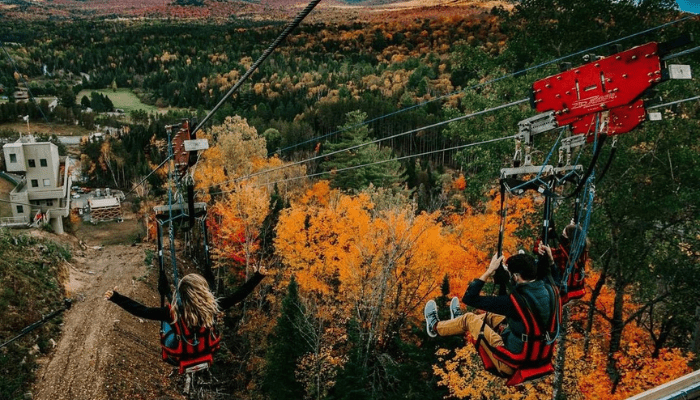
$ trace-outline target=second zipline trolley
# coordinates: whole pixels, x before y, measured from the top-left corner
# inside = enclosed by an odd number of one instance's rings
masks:
[[[596,179],[601,180],[614,157],[617,135],[629,132],[647,120],[659,120],[658,116],[647,112],[648,107],[645,97],[651,88],[657,84],[670,79],[691,79],[690,67],[686,65],[669,65],[666,60],[670,50],[690,43],[691,37],[684,37],[668,43],[652,42],[604,57],[589,54],[584,58],[588,63],[537,81],[531,87],[531,106],[541,113],[518,123],[512,166],[500,170],[501,220],[498,249],[501,255],[507,208],[507,195],[523,195],[528,190],[535,190],[545,197],[544,214],[540,242],[545,244],[557,238],[553,234],[553,211],[557,203],[571,198],[575,199],[572,222],[577,228],[564,264],[564,270],[555,285],[556,298],[561,298],[557,309],[570,300],[582,297],[585,292],[585,255],[583,251],[593,206]],[[507,385],[515,385],[552,373],[552,349],[558,329],[558,311],[556,321],[536,321],[527,303],[519,300],[512,285],[508,291],[529,329],[525,349],[522,354],[513,354],[498,348],[489,349],[497,359],[513,367],[516,373],[507,380]],[[558,137],[541,164],[533,164],[534,136],[550,131],[558,131]],[[613,137],[613,144],[609,158],[600,174],[596,175],[596,165],[606,138]],[[578,163],[583,147],[589,143],[593,143],[593,154],[586,169]],[[475,338],[477,349],[487,370],[493,370],[491,361],[479,345],[482,340]],[[565,194],[562,189],[570,183],[574,188]],[[556,152],[558,158],[557,163],[549,163]]]

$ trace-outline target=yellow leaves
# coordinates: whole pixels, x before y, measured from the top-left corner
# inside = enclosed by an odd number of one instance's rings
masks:
[[[266,159],[267,154],[265,138],[259,135],[254,127],[250,127],[245,119],[238,116],[231,117],[227,117],[222,125],[212,127],[206,134],[214,139],[215,145],[219,148],[215,151],[206,151],[204,154],[205,159],[218,166],[224,167],[230,180],[254,172],[253,163],[261,159]]]
[[[441,276],[445,269],[440,262],[444,239],[435,215],[421,214],[416,216],[413,207],[399,206],[394,208],[378,210],[368,194],[364,193],[356,196],[348,196],[330,188],[328,182],[319,182],[281,215],[277,230],[276,249],[283,261],[296,274],[301,290],[341,296],[348,305],[363,303],[374,298],[385,300],[389,298],[403,313],[413,313],[424,298],[437,290],[439,281],[435,276]]]
[[[237,185],[236,190],[228,194],[225,199],[215,204],[210,211],[216,216],[217,222],[216,239],[217,249],[220,255],[227,259],[235,261],[245,265],[247,270],[254,261],[255,254],[259,248],[258,237],[262,224],[268,213],[269,194],[265,188],[248,185]]]
[[[449,396],[461,399],[499,399],[521,400],[548,399],[552,398],[551,377],[533,384],[525,384],[519,387],[505,387],[505,380],[495,377],[483,369],[483,365],[473,345],[465,343],[465,346],[452,351],[440,349],[436,352],[438,363],[433,366],[433,371],[438,380],[438,385],[446,387],[449,391]]]
[[[179,59],[177,58],[179,57],[175,54],[171,54],[167,51],[164,51],[163,55],[162,56],[161,55],[159,59],[161,63],[165,63]]]
[[[248,56],[245,56],[239,60],[239,63],[247,70],[252,66],[253,62],[253,61],[252,57]]]
[[[463,174],[460,174],[458,178],[453,182],[453,186],[455,190],[461,191],[465,190],[466,186],[466,180]]]

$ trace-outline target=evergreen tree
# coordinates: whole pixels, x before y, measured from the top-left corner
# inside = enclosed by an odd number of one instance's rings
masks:
[[[390,149],[382,149],[375,144],[362,145],[368,142],[371,131],[367,125],[361,125],[366,118],[367,114],[360,111],[353,111],[346,114],[347,123],[339,127],[340,132],[338,143],[325,143],[326,154],[350,148],[350,150],[331,155],[320,167],[332,173],[332,185],[337,188],[359,190],[367,187],[371,184],[377,187],[397,187],[401,181],[402,167],[398,161],[388,161],[380,164],[368,165],[375,162],[393,159]],[[343,170],[337,173],[333,173],[334,170]]]
[[[295,370],[299,358],[309,350],[299,330],[304,316],[304,308],[300,301],[296,280],[292,276],[287,293],[282,303],[282,309],[273,333],[269,339],[268,353],[266,358],[267,364],[263,380],[263,390],[268,394],[269,398],[274,400],[295,399],[303,398],[304,388],[295,378]]]
[[[347,335],[348,353],[349,359],[338,373],[336,383],[329,397],[335,400],[357,400],[372,399],[371,394],[367,387],[368,383],[368,370],[364,362],[365,358],[363,354],[362,337],[362,332],[357,320],[354,318],[348,322]]]

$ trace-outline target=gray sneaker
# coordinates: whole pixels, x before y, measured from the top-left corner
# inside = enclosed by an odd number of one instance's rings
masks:
[[[426,324],[427,334],[431,337],[436,337],[437,335],[436,326],[439,321],[436,302],[433,300],[431,300],[426,303],[424,310],[424,315],[426,320]]]
[[[450,305],[450,311],[451,319],[453,319],[462,315],[462,311],[461,311],[459,299],[457,297],[453,297],[451,300]]]

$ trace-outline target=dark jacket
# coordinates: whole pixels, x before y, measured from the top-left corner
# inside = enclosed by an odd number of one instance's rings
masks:
[[[523,348],[522,336],[525,332],[524,324],[514,304],[509,295],[491,296],[481,296],[480,294],[485,282],[478,279],[471,282],[463,298],[463,302],[469,306],[489,312],[505,316],[507,325],[501,334],[506,349],[513,353],[520,353]],[[541,320],[546,324],[550,319],[554,311],[551,306],[550,293],[545,286],[549,284],[542,280],[537,280],[532,282],[517,284],[515,290],[524,297],[534,309],[534,313],[541,316]]]

